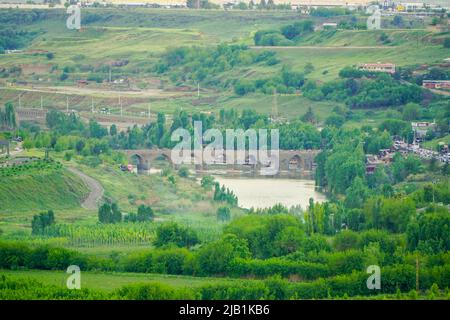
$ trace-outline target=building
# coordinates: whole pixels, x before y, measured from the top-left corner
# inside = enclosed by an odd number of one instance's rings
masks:
[[[395,64],[389,63],[381,63],[377,62],[379,63],[369,63],[359,64],[358,69],[371,72],[380,72],[391,73],[391,74],[395,73],[396,68]]]
[[[422,2],[409,2],[405,3],[401,3],[397,6],[397,10],[399,6],[404,10],[398,10],[399,11],[406,11],[408,12],[421,10],[425,9],[425,4]]]
[[[450,90],[450,80],[423,80],[422,86],[425,88],[432,89],[439,89]]]
[[[373,155],[366,155],[366,175],[370,175],[374,173],[377,167],[384,164],[384,162],[377,157],[379,156]]]
[[[426,135],[429,130],[434,131],[436,130],[436,123],[432,122],[411,122],[411,126],[413,131],[414,131],[415,135],[416,138],[420,139],[426,136]]]
[[[323,23],[322,26],[325,29],[333,29],[337,28],[337,23],[331,22],[327,23]]]

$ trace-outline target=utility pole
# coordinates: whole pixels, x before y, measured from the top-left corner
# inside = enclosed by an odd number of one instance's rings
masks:
[[[420,291],[419,280],[419,257],[417,252],[416,255],[416,291],[418,292]]]
[[[109,83],[111,83],[112,79],[111,65],[109,65]]]
[[[69,100],[67,96],[66,99],[66,112],[69,113]]]
[[[273,91],[272,112],[272,119],[275,120],[278,116],[278,109],[277,96],[277,92],[275,88],[274,87]]]
[[[151,115],[151,107],[149,102],[148,107],[148,118],[150,121]]]
[[[198,81],[197,92],[197,96],[199,99],[200,93],[200,88],[199,83]]]
[[[41,95],[40,104],[41,110],[43,110],[43,98]]]
[[[121,96],[119,93],[119,98],[120,112],[122,118],[123,116],[123,110],[122,105]]]
[[[19,108],[21,108],[21,97],[20,93],[18,97],[19,101]]]

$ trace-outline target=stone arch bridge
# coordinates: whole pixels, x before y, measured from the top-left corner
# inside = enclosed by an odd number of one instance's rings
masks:
[[[297,177],[307,177],[312,178],[315,170],[315,157],[321,150],[279,150],[279,175]],[[177,168],[178,166],[173,164],[171,157],[172,149],[160,149],[124,150],[129,162],[137,165],[138,173],[145,173],[152,168],[154,162],[160,160],[166,160],[171,167]],[[256,160],[251,158],[247,149],[245,152],[245,164],[228,164],[224,163],[226,157],[225,154],[218,158],[217,162],[214,164],[191,165],[197,172],[205,172],[209,170],[226,170],[228,174],[244,172],[257,173],[262,166]],[[194,152],[190,155],[194,158]],[[189,168],[190,165],[186,164]]]

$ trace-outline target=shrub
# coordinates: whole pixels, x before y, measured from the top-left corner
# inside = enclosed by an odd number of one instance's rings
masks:
[[[137,284],[125,286],[116,291],[114,294],[116,296],[120,299],[129,300],[192,300],[196,298],[195,294],[192,290],[188,289],[175,289],[169,286],[163,284],[157,283],[153,283],[151,284]]]
[[[190,247],[195,245],[200,242],[197,235],[193,230],[186,227],[181,226],[173,222],[161,224],[156,231],[156,235],[155,246],[159,247],[166,246],[175,245],[179,247]]]

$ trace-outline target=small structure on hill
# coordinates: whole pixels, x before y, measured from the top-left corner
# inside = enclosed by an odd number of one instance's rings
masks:
[[[375,63],[367,63],[359,64],[357,69],[372,72],[380,72],[391,73],[391,74],[395,73],[396,69],[396,68],[395,64],[389,63],[381,63],[379,62]]]
[[[426,136],[427,132],[430,131],[435,131],[436,129],[436,123],[432,122],[411,122],[412,130],[414,131],[415,137],[421,139]]]

